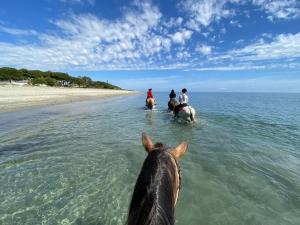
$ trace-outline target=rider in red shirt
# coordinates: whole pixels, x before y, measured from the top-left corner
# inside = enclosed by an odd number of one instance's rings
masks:
[[[152,89],[150,89],[152,88],[148,89],[147,95],[147,99],[150,98],[154,98],[152,93]]]
[[[150,88],[149,88],[147,93],[146,104],[146,105],[149,109],[148,103],[148,99],[152,99],[152,106],[154,104],[155,106],[155,100],[152,93],[152,89]]]

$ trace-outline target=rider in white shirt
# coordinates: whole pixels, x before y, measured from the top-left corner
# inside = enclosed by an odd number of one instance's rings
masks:
[[[186,93],[187,92],[182,92],[182,93],[179,97],[179,103],[182,104],[188,104],[188,97]]]
[[[183,90],[182,88],[182,93],[179,97],[179,106],[178,104],[175,108],[174,114],[175,112],[175,116],[177,115],[180,109],[188,105],[188,99],[187,90],[185,87]]]

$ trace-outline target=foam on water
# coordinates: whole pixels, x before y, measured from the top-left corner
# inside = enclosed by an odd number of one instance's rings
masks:
[[[300,224],[300,95],[260,94],[190,94],[191,103],[197,112],[197,124],[179,124],[167,110],[167,92],[156,95],[157,109],[153,111],[143,109],[144,96],[121,97],[114,100],[92,101],[32,109],[11,113],[0,113],[0,224],[6,225],[11,224],[125,224],[130,199],[136,179],[146,154],[141,144],[141,132],[145,130],[151,135],[154,141],[161,141],[170,146],[174,146],[187,139],[190,145],[187,155],[180,161],[182,172],[182,188],[176,210],[176,224],[231,224],[267,224]]]

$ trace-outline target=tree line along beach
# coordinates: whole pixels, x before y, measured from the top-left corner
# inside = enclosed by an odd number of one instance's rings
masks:
[[[12,68],[4,67],[0,69],[0,112],[10,111],[18,109],[25,108],[32,106],[55,104],[65,103],[77,101],[122,95],[134,94],[134,91],[124,90],[119,87],[106,82],[94,81],[90,78],[86,76],[80,77],[73,77],[66,73],[46,71],[21,69],[19,70]]]

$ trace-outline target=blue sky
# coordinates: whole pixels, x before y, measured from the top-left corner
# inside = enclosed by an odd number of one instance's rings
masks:
[[[58,71],[65,71],[75,76],[87,75],[96,80],[104,80],[128,89],[144,90],[150,87],[157,91],[165,91],[174,88],[179,91],[183,86],[192,91],[250,91],[273,92],[300,92],[300,0],[168,0],[138,1],[112,0],[108,1],[100,0],[11,0],[0,2],[0,66]]]

